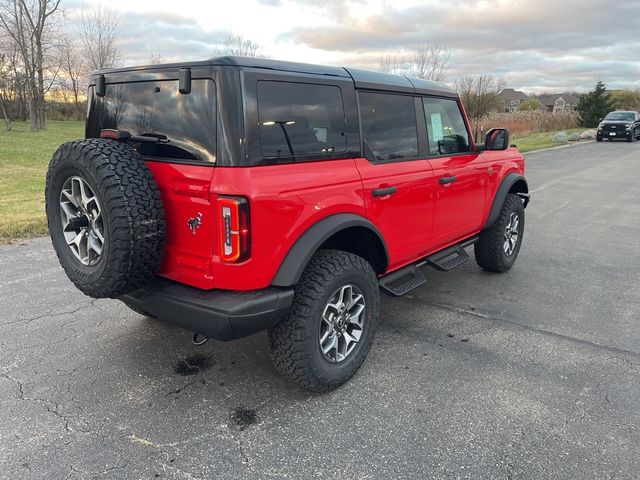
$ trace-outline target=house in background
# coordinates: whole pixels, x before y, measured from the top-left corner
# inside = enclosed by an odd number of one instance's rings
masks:
[[[543,110],[554,113],[575,111],[580,95],[576,93],[568,92],[560,94],[542,94],[535,97],[540,101]]]
[[[498,93],[497,97],[501,104],[501,111],[508,113],[509,112],[513,112],[517,110],[520,103],[528,99],[527,95],[520,91],[516,90],[512,88],[505,88]]]

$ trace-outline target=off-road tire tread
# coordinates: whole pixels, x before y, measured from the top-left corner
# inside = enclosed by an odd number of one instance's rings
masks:
[[[80,164],[89,174],[96,186],[103,205],[104,214],[108,216],[108,234],[109,264],[100,280],[88,282],[78,273],[74,264],[69,264],[57,253],[65,272],[75,285],[87,295],[97,298],[114,298],[140,288],[155,276],[163,259],[166,231],[164,212],[159,189],[140,154],[127,144],[110,139],[85,139],[66,143],[60,146],[54,154],[47,173],[47,189],[51,188],[51,178],[58,166],[70,159]],[[48,212],[59,205],[49,205],[50,195],[46,194]],[[48,214],[50,231],[61,226],[51,224],[51,215]]]
[[[522,200],[517,194],[508,193],[498,217],[491,227],[481,232],[479,240],[474,246],[474,252],[476,261],[479,266],[485,270],[499,273],[504,272],[511,268],[513,261],[510,266],[504,262],[505,259],[503,253],[504,231],[508,223],[510,214],[515,210],[519,213],[521,224],[519,243],[513,255],[517,256],[523,239],[525,223],[524,208]]]
[[[316,392],[324,392],[333,390],[353,376],[364,361],[373,341],[375,329],[379,318],[380,299],[375,272],[367,261],[356,255],[344,251],[334,250],[320,250],[312,257],[304,271],[299,282],[294,288],[295,296],[290,312],[285,318],[269,330],[269,336],[272,359],[278,371],[307,389]],[[317,319],[317,310],[325,306],[319,304],[328,287],[338,275],[355,270],[365,272],[373,286],[374,298],[366,301],[372,317],[367,319],[366,328],[371,329],[372,334],[368,335],[358,354],[357,360],[349,374],[336,382],[322,377],[314,367],[310,354],[305,347],[305,339],[315,331],[308,325],[309,319]]]

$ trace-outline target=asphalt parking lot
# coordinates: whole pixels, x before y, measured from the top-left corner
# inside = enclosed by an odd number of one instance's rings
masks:
[[[191,346],[191,334],[136,315],[117,301],[88,299],[74,289],[59,266],[47,238],[0,248],[0,479],[240,479],[244,478],[445,479],[638,479],[640,471],[640,143],[592,143],[528,154],[527,175],[534,197],[527,211],[524,245],[514,269],[502,275],[484,273],[472,262],[448,274],[426,270],[428,284],[401,299],[382,298],[382,321],[373,350],[359,373],[344,387],[325,395],[309,395],[281,378],[271,366],[265,334],[230,343],[209,342],[201,347]]]

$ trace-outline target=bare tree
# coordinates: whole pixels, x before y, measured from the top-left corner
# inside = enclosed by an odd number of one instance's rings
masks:
[[[154,65],[166,63],[167,61],[166,57],[160,54],[156,53],[152,53],[149,58],[148,62],[150,65]]]
[[[229,33],[224,42],[222,47],[219,51],[220,54],[225,55],[239,56],[255,58],[271,58],[264,50],[263,47],[255,42],[240,35]]]
[[[450,59],[450,51],[444,45],[431,43],[427,43],[420,46],[414,55],[412,61],[412,73],[415,77],[441,82],[445,80],[445,70],[448,66]]]
[[[443,45],[432,43],[426,43],[419,46],[414,54],[406,56],[401,56],[389,55],[381,57],[380,62],[380,70],[386,73],[399,74],[404,74],[434,81],[443,81],[445,78],[445,72],[450,60],[450,51]]]
[[[394,74],[404,74],[409,72],[410,68],[405,57],[399,57],[395,55],[388,55],[380,57],[380,70],[385,73]]]
[[[498,93],[505,88],[506,84],[504,80],[500,77],[495,77],[491,75],[482,75],[480,76],[466,76],[459,78],[455,81],[455,88],[463,103],[468,114],[475,126],[475,132],[476,142],[478,139],[478,131],[480,120],[484,116],[491,111],[497,109],[500,105],[498,97]]]
[[[84,48],[87,61],[87,65],[90,70],[113,67],[118,60],[119,56],[118,45],[117,47],[119,32],[119,18],[115,11],[99,4],[97,6],[89,9],[83,8],[81,14],[81,41]]]
[[[14,120],[18,119],[25,121],[28,116],[28,112],[27,97],[25,75],[20,63],[20,55],[16,46],[11,37],[7,35],[0,35],[0,54],[3,58],[1,70],[1,75],[2,93],[4,100],[4,107],[10,120]]]
[[[45,71],[44,60],[47,47],[46,38],[52,17],[57,12],[61,0],[0,0],[0,24],[13,41],[20,55],[21,65],[24,70],[27,84],[28,101],[31,124],[31,129],[35,131],[46,128],[45,111]]]
[[[9,58],[5,53],[0,53],[0,109],[4,118],[7,131],[10,131],[12,127],[11,122],[11,118],[8,113],[8,104],[12,95],[12,69],[9,63]]]
[[[58,49],[59,59],[59,65],[62,71],[58,82],[62,90],[70,92],[73,97],[73,101],[77,115],[80,115],[80,93],[84,88],[84,82],[86,65],[80,44],[77,40],[70,38],[65,38]]]

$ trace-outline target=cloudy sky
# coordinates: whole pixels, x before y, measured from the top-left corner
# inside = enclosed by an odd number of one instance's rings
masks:
[[[277,59],[377,69],[382,55],[408,55],[426,41],[444,45],[452,51],[446,81],[465,75],[493,74],[505,78],[510,86],[533,92],[576,90],[589,90],[597,80],[604,80],[609,88],[640,88],[640,0],[421,0],[206,0],[109,0],[108,6],[118,12],[120,19],[122,64],[148,63],[150,55],[160,55],[169,62],[213,57],[229,30],[261,44],[270,56]],[[91,0],[67,0],[66,5],[67,17],[73,19],[82,1],[86,7],[99,2]]]

